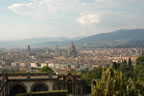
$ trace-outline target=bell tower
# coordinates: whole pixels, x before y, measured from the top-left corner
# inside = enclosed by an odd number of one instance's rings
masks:
[[[27,50],[27,56],[30,56],[30,45],[28,45]]]
[[[68,48],[69,57],[70,56],[75,57],[77,54],[76,48],[74,44],[73,43],[72,41]]]

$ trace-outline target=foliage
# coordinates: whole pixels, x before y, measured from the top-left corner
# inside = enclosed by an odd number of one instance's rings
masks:
[[[50,68],[47,66],[42,67],[39,71],[42,72],[44,72],[53,73],[54,71]]]
[[[139,80],[135,83],[136,85],[136,87],[142,95],[143,96],[144,96],[144,81],[139,81]]]
[[[68,90],[55,90],[53,91],[44,91],[36,92],[24,93],[18,94],[15,96],[67,96],[68,92]]]
[[[112,62],[112,66],[114,69],[118,69],[120,67],[120,63]]]
[[[72,94],[68,94],[67,96],[74,96]]]
[[[95,68],[89,71],[84,74],[83,74],[81,78],[86,81],[86,83],[90,85],[92,80],[95,79],[100,79],[102,75],[102,71],[104,69],[101,67],[97,68]]]
[[[132,66],[132,62],[130,57],[128,60],[128,66]]]
[[[1,70],[0,68],[0,72],[3,73],[12,73],[21,72],[23,71],[21,71],[17,68],[2,68]]]
[[[144,81],[144,66],[142,65],[136,65],[134,68],[134,72],[135,76],[134,74],[134,80],[139,81]]]
[[[131,59],[130,57],[128,60],[128,63],[125,59],[122,63],[115,63],[117,62],[112,63],[112,68],[116,69],[114,70],[118,70],[118,71],[123,73],[124,77],[126,77],[128,80],[130,76],[133,80],[134,75],[133,72],[134,65],[133,67]]]
[[[124,78],[123,74],[121,73],[123,72],[119,72],[113,69],[114,68],[109,68],[105,71],[103,71],[101,80],[97,80],[96,82],[96,86],[94,86],[92,90],[93,90],[91,94],[91,96],[142,96],[138,89],[137,90],[136,86],[131,78],[128,79],[128,80]]]
[[[138,64],[134,65],[135,64],[132,64],[131,58],[128,59],[128,63],[125,59],[122,63],[115,63],[117,62],[112,63],[112,66],[104,68],[100,67],[101,68],[95,68],[83,74],[82,74],[81,78],[85,81],[85,83],[87,86],[90,85],[92,80],[96,80],[96,86],[92,88],[91,96],[144,96],[144,67],[143,62],[144,57],[139,57],[137,60]]]
[[[87,72],[82,73],[81,78],[82,79],[84,83],[83,84],[84,89],[83,90],[85,94],[86,92],[86,94],[91,92],[91,87],[90,89],[91,83],[91,81],[94,79],[100,79],[102,75],[102,72],[103,68],[101,67],[97,68],[95,68]]]
[[[118,71],[123,73],[124,77],[128,79],[131,78],[136,81],[137,80],[139,79],[144,80],[144,67],[142,63],[144,59],[144,56],[142,56],[138,58],[137,61],[137,63],[134,67],[134,63],[133,65],[130,58],[129,57],[128,63],[125,61],[124,61],[121,63],[114,63],[112,64],[112,68],[116,69],[114,70],[118,70]]]
[[[141,65],[139,64],[144,65],[144,56],[139,56],[141,57],[138,57],[136,61],[137,65]]]

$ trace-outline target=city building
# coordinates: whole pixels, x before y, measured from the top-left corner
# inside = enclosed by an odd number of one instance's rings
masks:
[[[69,93],[74,95],[81,96],[83,95],[83,81],[77,76],[70,74],[72,73],[65,74],[67,75],[57,76],[56,74],[40,73],[13,73],[9,74],[11,73],[7,74],[0,74],[0,96],[16,96],[16,94],[21,93],[37,92],[42,91],[62,90],[68,90]]]
[[[30,45],[28,45],[27,50],[27,56],[30,56],[31,55],[30,50],[31,52],[30,47]]]
[[[76,48],[74,44],[73,43],[72,41],[68,48],[68,52],[69,56],[75,57],[77,54]]]

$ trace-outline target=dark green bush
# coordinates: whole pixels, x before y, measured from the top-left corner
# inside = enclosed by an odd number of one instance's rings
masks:
[[[24,93],[18,94],[15,96],[66,96],[68,94],[68,90],[55,90],[53,91],[46,91],[36,92]]]

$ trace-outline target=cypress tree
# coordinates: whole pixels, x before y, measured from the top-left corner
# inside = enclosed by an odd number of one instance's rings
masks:
[[[132,67],[130,66],[132,66],[132,62],[130,57],[128,60],[128,66]]]

